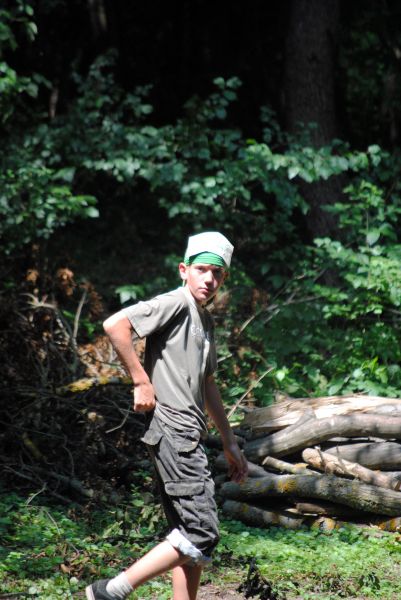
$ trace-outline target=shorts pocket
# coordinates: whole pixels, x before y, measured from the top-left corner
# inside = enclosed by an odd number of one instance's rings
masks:
[[[174,480],[170,481],[165,481],[165,489],[166,493],[170,496],[178,497],[189,496],[195,496],[203,493],[205,485],[203,481],[183,481],[181,480],[177,481]]]
[[[156,446],[159,442],[160,441],[163,434],[159,431],[150,429],[144,435],[141,439],[145,444],[152,446]]]
[[[175,450],[179,453],[187,453],[191,452],[196,449],[199,444],[200,440],[200,432],[195,430],[191,431],[176,431],[167,433],[170,438],[173,446]]]

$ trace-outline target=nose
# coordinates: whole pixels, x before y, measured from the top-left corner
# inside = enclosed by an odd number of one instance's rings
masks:
[[[213,281],[213,274],[212,270],[207,270],[205,273],[204,278],[205,282],[212,283]]]

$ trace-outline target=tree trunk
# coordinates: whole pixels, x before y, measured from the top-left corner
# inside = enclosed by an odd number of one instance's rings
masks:
[[[401,493],[362,483],[355,480],[351,481],[332,476],[320,475],[277,475],[269,474],[264,478],[250,479],[241,484],[226,482],[221,489],[222,496],[230,499],[261,502],[265,498],[269,498],[273,496],[295,496],[303,498],[312,498],[333,501],[363,511],[379,514],[394,516],[401,516]]]
[[[340,138],[336,115],[335,98],[335,61],[339,15],[339,0],[292,0],[290,18],[285,47],[284,86],[284,107],[286,126],[290,133],[298,133],[301,123],[306,124],[315,123],[316,127],[311,130],[311,144],[316,147],[325,145],[335,138]],[[311,207],[307,222],[308,228],[313,237],[325,237],[337,232],[336,218],[322,209],[322,205],[334,203],[340,199],[343,185],[337,176],[311,184],[300,181],[301,194],[308,200]]]
[[[369,484],[400,492],[401,486],[401,481],[392,479],[384,474],[372,471],[355,462],[348,461],[343,458],[310,448],[303,450],[302,456],[305,461],[309,464],[325,473],[354,477]]]
[[[262,458],[269,455],[280,457],[300,451],[309,446],[313,446],[330,439],[337,434],[344,437],[375,436],[385,439],[394,438],[401,438],[401,418],[375,415],[364,415],[354,414],[347,416],[340,416],[324,419],[313,419],[297,426],[297,424],[266,437],[246,442],[245,447],[245,453],[248,459],[254,462],[260,462]]]

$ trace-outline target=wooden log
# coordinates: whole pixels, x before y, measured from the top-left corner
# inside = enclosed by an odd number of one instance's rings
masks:
[[[222,473],[214,477],[214,481],[216,488],[219,488],[224,483],[228,480],[228,476],[226,474]]]
[[[221,450],[223,447],[223,443],[220,435],[207,434],[203,440],[204,443],[208,448]],[[234,437],[238,444],[242,449],[243,445],[244,447],[245,439],[241,437],[234,433]]]
[[[335,520],[322,517],[317,518],[312,516],[298,516],[285,511],[271,511],[242,502],[238,502],[233,500],[226,500],[223,504],[222,508],[225,515],[232,519],[239,520],[249,525],[262,528],[264,527],[277,526],[292,530],[304,527],[316,527],[322,530],[330,531],[344,524],[335,521]]]
[[[395,517],[391,519],[376,519],[372,521],[372,525],[376,525],[378,527],[382,530],[392,532],[401,532],[401,516],[398,517]]]
[[[305,461],[309,464],[325,473],[354,477],[369,484],[400,492],[401,486],[401,481],[392,479],[381,472],[375,472],[355,462],[350,462],[345,459],[332,454],[326,453],[316,449],[308,448],[303,451],[302,456]]]
[[[249,441],[245,444],[245,453],[248,459],[254,462],[258,462],[268,455],[279,457],[297,452],[309,446],[313,446],[329,439],[335,435],[340,435],[344,437],[356,437],[373,435],[384,439],[401,438],[401,418],[373,415],[363,415],[355,414],[347,416],[340,416],[324,419],[312,419],[300,425],[295,425],[260,439]]]
[[[397,516],[401,514],[401,493],[363,483],[356,480],[351,481],[328,475],[281,475],[267,474],[265,478],[249,479],[242,484],[227,482],[221,487],[221,494],[226,498],[245,501],[255,500],[260,502],[265,498],[269,498],[273,496],[284,497],[293,496],[333,501],[363,511],[392,516]]]
[[[312,474],[315,473],[304,465],[297,465],[283,461],[279,459],[272,457],[268,456],[263,460],[262,465],[268,469],[273,469],[280,472],[296,474]],[[266,471],[263,472],[266,474]]]
[[[268,432],[275,431],[293,424],[303,415],[306,409],[314,409],[318,418],[327,418],[333,416],[344,414],[348,414],[360,411],[375,411],[379,407],[389,405],[397,408],[398,417],[400,415],[401,399],[361,395],[351,395],[349,396],[334,396],[315,398],[304,398],[294,399],[288,397],[268,407],[258,408],[251,411],[244,416],[241,425],[242,428]]]
[[[361,511],[353,509],[347,506],[342,505],[327,501],[321,501],[317,502],[296,502],[295,507],[296,511],[302,514],[308,514],[352,519],[356,519],[361,517]]]
[[[385,474],[390,477],[394,479],[396,479],[401,481],[401,471],[385,471]]]
[[[365,411],[365,412],[383,415],[392,416],[398,417],[401,416],[401,403],[397,404],[387,404],[375,407]]]
[[[249,525],[264,528],[262,527],[278,526],[292,530],[303,527],[318,528],[321,530],[328,531],[344,526],[344,522],[340,520],[336,520],[322,516],[318,518],[306,515],[300,517],[284,511],[270,511],[241,502],[230,500],[226,500],[223,504],[223,512],[229,518],[241,521]],[[373,525],[384,531],[393,532],[401,532],[401,517],[395,517],[391,519],[375,518],[370,521],[370,525]],[[341,514],[337,516],[346,517],[353,515]]]
[[[277,526],[283,527],[289,529],[298,529],[303,525],[306,519],[304,516],[298,516],[282,511],[272,511],[249,505],[249,504],[232,500],[225,500],[222,507],[224,514],[230,518],[235,519],[256,527]]]
[[[401,467],[401,444],[394,442],[376,442],[372,443],[362,443],[343,445],[337,445],[333,447],[325,448],[324,452],[343,458],[352,462],[357,462],[363,466],[372,469],[378,469],[385,471],[396,469]]]

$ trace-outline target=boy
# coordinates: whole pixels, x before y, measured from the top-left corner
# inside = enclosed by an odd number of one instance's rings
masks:
[[[140,302],[113,315],[105,321],[104,328],[133,381],[134,389],[134,410],[148,413],[148,427],[142,439],[146,443],[155,467],[164,509],[171,530],[165,539],[139,560],[115,578],[95,582],[86,588],[87,600],[122,600],[143,583],[167,571],[172,570],[173,600],[196,600],[202,569],[218,541],[218,524],[213,485],[202,440],[207,431],[205,408],[220,432],[232,479],[242,481],[247,475],[247,463],[236,442],[228,422],[217,386],[213,376],[217,364],[212,319],[205,306],[212,299],[225,280],[231,260],[233,245],[219,232],[204,232],[190,237],[183,262],[179,264],[179,272],[185,286],[146,302]],[[146,337],[145,362],[142,366],[133,348],[132,330],[140,337]]]

